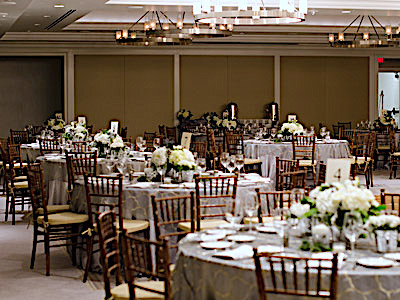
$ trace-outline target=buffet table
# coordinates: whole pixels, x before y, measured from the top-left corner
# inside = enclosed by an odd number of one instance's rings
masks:
[[[202,233],[197,233],[182,240],[179,245],[179,255],[173,275],[173,299],[231,299],[258,299],[258,294],[254,263],[250,250],[246,258],[231,260],[214,257],[219,250],[204,250],[195,239]],[[339,264],[338,279],[338,292],[337,299],[369,299],[373,300],[384,299],[400,299],[400,290],[398,284],[400,277],[400,264],[393,261],[393,266],[386,268],[369,268],[358,265],[356,261],[362,257],[372,257],[383,256],[376,253],[373,246],[367,243],[361,250],[355,250],[354,258],[345,260]],[[275,234],[255,233],[256,241],[247,244],[252,248],[267,245],[279,245],[280,240]],[[301,239],[290,241],[289,247],[283,250],[289,255],[310,256],[311,253],[298,250]],[[268,299],[306,299],[298,296],[293,297],[268,294]],[[262,262],[266,284],[271,283],[267,265]],[[328,277],[324,276],[321,281],[326,283]],[[235,244],[232,248],[237,248],[240,244]],[[313,285],[313,280],[310,281],[310,289]]]
[[[281,142],[277,143],[265,140],[244,140],[245,150],[245,155],[247,158],[258,159],[262,160],[262,175],[271,178],[275,178],[276,168],[276,157],[283,159],[293,159],[293,147],[291,142]],[[346,158],[350,157],[350,152],[348,142],[343,140],[331,140],[329,141],[317,141],[315,149],[315,159],[318,163],[322,160],[325,164],[328,158]]]

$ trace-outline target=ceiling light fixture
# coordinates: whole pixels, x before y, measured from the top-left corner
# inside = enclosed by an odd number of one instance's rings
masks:
[[[358,15],[343,31],[338,33],[337,36],[333,33],[329,34],[328,38],[329,42],[332,47],[349,48],[363,48],[386,47],[400,47],[400,24],[397,30],[393,30],[391,25],[383,26],[374,16],[370,15]],[[364,30],[360,33],[360,29],[363,23],[364,19],[368,19],[368,20],[371,25],[373,30],[372,32],[368,32],[368,30]],[[347,32],[346,36],[350,36],[350,38],[345,38],[345,32],[358,20],[360,20],[357,26],[356,32],[351,33]]]
[[[18,4],[14,1],[6,0],[2,0],[4,1],[0,1],[0,5],[15,5]]]
[[[344,14],[351,14],[352,11],[350,10],[342,10],[341,13]]]
[[[225,25],[229,24],[234,25],[273,25],[295,23],[305,21],[305,17],[308,9],[307,0],[297,0],[298,6],[295,5],[295,0],[279,0],[279,6],[273,8],[265,5],[263,0],[238,0],[224,1],[222,5],[220,0],[197,0],[193,5],[193,13],[197,22],[211,24],[221,24]]]
[[[54,8],[63,8],[66,6],[62,4],[56,4],[55,3]]]

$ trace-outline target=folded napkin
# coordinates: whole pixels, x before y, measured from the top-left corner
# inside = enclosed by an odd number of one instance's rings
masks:
[[[184,188],[188,188],[193,189],[195,188],[195,183],[193,182],[185,182],[181,184]]]
[[[130,185],[127,187],[136,188],[149,188],[153,187],[154,183],[152,182],[137,182],[137,183]]]
[[[333,259],[333,253],[331,252],[322,252],[318,253],[314,253],[310,256],[313,258],[318,259]],[[343,265],[344,257],[344,253],[339,253],[338,256],[338,268],[340,269]],[[332,266],[332,262],[330,261],[321,261],[321,267],[327,268],[331,268]],[[317,261],[309,261],[308,265],[310,266],[308,267],[316,268],[319,266],[319,262]]]
[[[219,257],[217,258],[236,260],[251,258],[253,255],[253,249],[251,246],[247,245],[241,245],[241,246],[235,249],[218,252],[214,254],[213,253],[213,257]]]
[[[202,234],[195,233],[191,233],[187,234],[185,238],[187,241],[194,242],[208,242],[221,240],[225,238],[226,236],[226,232],[222,232],[217,234],[212,234],[200,233]]]

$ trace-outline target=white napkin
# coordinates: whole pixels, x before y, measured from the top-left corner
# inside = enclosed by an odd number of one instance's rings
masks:
[[[184,182],[183,184],[182,182],[182,186],[185,188],[187,188],[194,189],[195,187],[195,183],[193,182]]]
[[[187,241],[198,242],[208,242],[221,240],[225,238],[226,237],[226,233],[224,232],[220,232],[222,233],[215,234],[211,234],[201,233],[203,234],[191,233],[187,234],[185,238]]]
[[[129,186],[129,187],[136,188],[150,188],[155,184],[152,182],[137,182],[137,183],[130,185]]]
[[[243,245],[235,249],[218,252],[212,255],[215,257],[226,259],[230,259],[235,260],[251,258],[253,255],[253,249],[251,246],[247,245]]]
[[[318,259],[333,259],[333,253],[331,252],[322,252],[318,253],[314,253],[310,256],[313,258]],[[342,267],[344,259],[344,253],[339,253],[338,256],[338,268],[340,269]],[[332,267],[332,262],[328,261],[321,261],[321,267],[330,268]],[[317,261],[309,261],[309,267],[317,268],[319,266],[319,262]]]

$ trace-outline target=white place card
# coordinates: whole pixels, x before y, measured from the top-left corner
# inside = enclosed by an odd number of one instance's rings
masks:
[[[86,125],[86,117],[82,116],[78,116],[77,121],[78,119],[78,124],[84,125],[85,123]]]
[[[350,178],[351,163],[351,159],[343,158],[345,159],[335,159],[329,158],[327,162],[326,179],[326,183],[339,182],[343,182],[348,179]]]
[[[115,133],[118,133],[119,126],[119,122],[117,121],[111,121],[110,124],[110,130]]]
[[[190,146],[191,142],[192,133],[187,132],[183,132],[182,134],[181,143],[182,148],[185,149],[190,150]]]
[[[297,119],[297,115],[295,114],[289,114],[288,117],[288,122],[296,121]]]
[[[61,120],[62,118],[62,113],[55,113],[55,117],[57,120]]]

